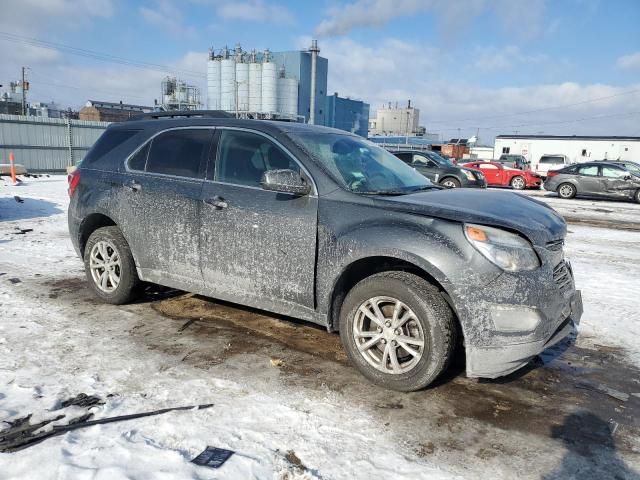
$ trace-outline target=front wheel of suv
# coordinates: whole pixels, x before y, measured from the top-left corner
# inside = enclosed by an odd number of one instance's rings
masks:
[[[90,287],[96,296],[105,302],[118,305],[126,303],[136,298],[139,294],[141,282],[137,274],[134,261],[127,242],[118,227],[114,226],[98,228],[90,235],[84,250],[84,259],[85,271]]]
[[[456,328],[453,312],[435,287],[416,275],[399,271],[389,271],[373,275],[357,283],[347,295],[342,306],[340,318],[340,331],[341,339],[350,360],[363,375],[375,384],[394,390],[407,392],[422,389],[434,381],[447,367],[452,357],[456,340]]]
[[[440,181],[441,185],[447,188],[459,188],[462,186],[461,185],[460,181],[455,178],[451,177],[446,177]]]

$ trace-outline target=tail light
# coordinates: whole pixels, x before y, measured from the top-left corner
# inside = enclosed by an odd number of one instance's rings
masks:
[[[552,177],[558,175],[558,171],[548,171],[547,174],[547,178]]]
[[[68,174],[68,193],[69,197],[72,197],[80,181],[80,171],[81,170],[77,169],[72,172]]]

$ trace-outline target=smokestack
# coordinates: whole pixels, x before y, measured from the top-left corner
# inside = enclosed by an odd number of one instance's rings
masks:
[[[318,47],[317,40],[312,40],[312,44],[310,49],[311,57],[311,90],[310,107],[309,124],[315,124],[315,114],[316,92],[316,79],[317,57],[320,51]]]
[[[406,108],[411,109],[411,100],[408,100],[408,107]]]

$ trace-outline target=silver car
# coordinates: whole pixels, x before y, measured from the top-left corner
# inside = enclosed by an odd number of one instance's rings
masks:
[[[543,187],[547,190],[557,192],[561,198],[569,199],[579,195],[606,197],[618,199],[627,199],[640,203],[640,165],[632,162],[612,161],[593,161],[569,166],[557,171],[549,171]]]

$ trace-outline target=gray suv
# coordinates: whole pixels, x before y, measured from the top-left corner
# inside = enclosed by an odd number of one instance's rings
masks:
[[[475,377],[496,377],[510,373],[572,332],[582,313],[581,293],[575,290],[571,267],[562,254],[567,225],[554,210],[532,199],[511,192],[439,188],[389,152],[360,137],[340,130],[294,123],[213,118],[202,115],[176,119],[150,118],[110,125],[69,179],[69,232],[76,251],[83,260],[90,289],[105,302],[120,304],[133,300],[140,292],[141,282],[151,282],[310,321],[339,332],[347,354],[359,371],[374,383],[404,392],[428,386],[446,369],[458,345],[465,347],[467,375]]]

